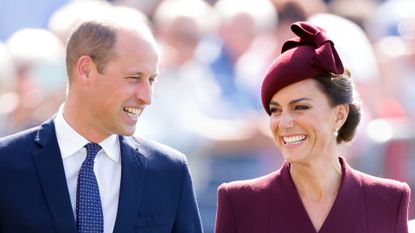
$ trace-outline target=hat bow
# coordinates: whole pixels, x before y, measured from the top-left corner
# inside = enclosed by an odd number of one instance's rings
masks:
[[[314,55],[310,61],[310,64],[316,67],[325,71],[337,74],[341,74],[345,71],[341,60],[336,50],[332,41],[328,37],[324,29],[306,22],[298,22],[291,25],[291,29],[298,37],[289,40],[285,42],[282,48],[282,53],[288,50],[299,46],[306,45],[314,47]]]

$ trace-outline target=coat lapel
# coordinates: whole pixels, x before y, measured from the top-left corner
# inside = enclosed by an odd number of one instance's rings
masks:
[[[137,217],[141,198],[144,186],[145,169],[147,165],[147,158],[148,154],[146,150],[130,137],[120,137],[121,157],[122,168],[118,210],[114,229],[114,233],[120,233],[131,232],[132,228]]]
[[[340,158],[342,164],[343,174],[343,179],[337,196],[332,208],[329,213],[322,227],[318,233],[334,233],[367,232],[366,217],[366,212],[362,187],[359,179],[344,159]],[[317,233],[303,205],[298,193],[290,176],[288,163],[285,163],[274,183],[272,189],[270,232],[299,233]]]
[[[339,158],[342,164],[343,176],[343,180],[336,199],[331,210],[319,232],[320,233],[330,233],[335,232],[339,233],[362,232],[367,232],[366,215],[366,204],[364,200],[364,195],[362,186],[360,180],[352,169],[343,158]]]
[[[272,186],[272,197],[270,213],[270,228],[269,232],[300,233],[316,233],[314,228],[302,203],[298,193],[292,181],[289,171],[289,164],[285,163],[280,171],[280,173],[275,180]]]
[[[51,119],[43,124],[40,128],[34,141],[40,145],[40,149],[33,153],[34,162],[38,173],[40,182],[44,192],[57,232],[72,233],[76,233],[76,224],[72,209],[62,160],[56,136],[53,120]]]

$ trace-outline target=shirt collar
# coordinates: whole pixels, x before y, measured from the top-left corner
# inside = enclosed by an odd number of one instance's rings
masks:
[[[68,123],[65,119],[63,115],[63,104],[59,109],[54,120],[57,139],[60,149],[62,159],[65,159],[70,156],[74,154],[85,146],[89,141],[73,129]],[[120,163],[120,150],[119,141],[117,135],[113,134],[102,141],[99,144],[107,156],[117,163]]]
[[[115,162],[118,164],[119,162],[120,164],[120,147],[118,137],[117,135],[113,134],[101,142],[99,144],[107,155]]]

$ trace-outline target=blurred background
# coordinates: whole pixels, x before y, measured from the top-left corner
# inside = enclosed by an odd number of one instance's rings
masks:
[[[288,26],[295,21],[309,21],[326,28],[345,64],[349,68],[363,104],[363,119],[356,139],[343,147],[341,153],[354,168],[373,175],[405,181],[411,186],[414,200],[415,186],[415,1],[411,0],[235,0],[54,0],[0,0],[0,137],[40,124],[52,116],[64,100],[66,84],[65,63],[65,44],[72,27],[82,20],[106,17],[109,11],[116,11],[126,20],[144,20],[152,28],[159,43],[161,52],[160,74],[155,86],[153,104],[147,108],[139,122],[136,134],[157,140],[176,148],[188,155],[205,232],[213,233],[215,219],[217,186],[224,182],[261,176],[279,168],[283,159],[273,143],[268,125],[268,116],[262,108],[260,100],[260,87],[265,70],[275,56],[279,54],[282,43],[293,36]],[[415,207],[411,203],[410,218],[415,218]]]

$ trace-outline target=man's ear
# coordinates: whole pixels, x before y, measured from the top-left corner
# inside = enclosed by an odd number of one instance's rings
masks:
[[[336,117],[335,121],[336,129],[340,129],[346,120],[348,116],[349,112],[349,104],[343,104],[336,106]]]
[[[87,80],[90,76],[91,72],[93,68],[94,64],[90,56],[86,55],[84,55],[79,58],[77,63],[76,66],[76,72],[78,73],[78,77],[79,77],[83,80]]]

